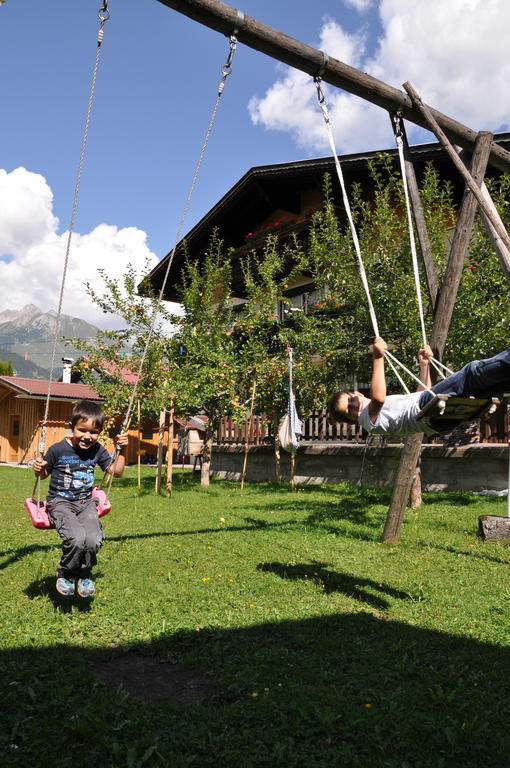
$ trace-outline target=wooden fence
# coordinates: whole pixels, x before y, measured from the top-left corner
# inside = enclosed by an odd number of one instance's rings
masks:
[[[508,417],[506,405],[503,401],[492,416],[481,419],[481,424],[464,425],[447,436],[438,436],[426,442],[445,443],[452,445],[481,442],[490,443],[507,443],[509,438]],[[269,444],[272,440],[272,425],[264,415],[254,415],[241,426],[235,425],[230,416],[222,417],[216,443],[227,445],[245,445],[247,440],[249,445]],[[319,442],[365,442],[365,437],[360,427],[346,424],[331,425],[328,421],[325,409],[313,413],[303,421],[303,440]]]

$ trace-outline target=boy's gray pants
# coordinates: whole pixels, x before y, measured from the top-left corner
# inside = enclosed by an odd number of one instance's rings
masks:
[[[96,554],[104,541],[104,533],[97,512],[97,500],[93,498],[75,501],[59,497],[53,497],[47,504],[48,515],[62,539],[62,557],[57,569],[57,577],[72,579],[89,577],[92,567],[97,563]]]

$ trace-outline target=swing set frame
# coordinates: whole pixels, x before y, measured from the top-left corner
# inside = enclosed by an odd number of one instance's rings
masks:
[[[475,131],[424,103],[411,83],[405,83],[401,91],[383,82],[256,20],[217,0],[157,0],[162,4],[227,36],[236,26],[236,36],[240,42],[273,58],[385,109],[395,125],[395,114],[434,133],[465,182],[465,190],[442,284],[438,284],[435,272],[415,175],[405,131],[402,137],[410,197],[427,281],[427,288],[433,308],[434,318],[430,344],[437,359],[441,359],[452,317],[455,301],[476,211],[480,209],[482,219],[491,238],[506,279],[510,284],[510,238],[483,183],[488,163],[505,172],[510,172],[510,153],[495,143],[491,133]],[[405,509],[421,453],[422,434],[407,437],[398,472],[382,538],[383,542],[398,542]],[[465,149],[471,156],[463,156],[457,148]],[[510,498],[508,510],[510,518]]]

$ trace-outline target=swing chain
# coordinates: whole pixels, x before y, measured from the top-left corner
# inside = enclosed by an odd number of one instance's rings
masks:
[[[231,66],[233,58],[237,45],[237,39],[233,33],[229,39],[229,53],[226,61],[221,70],[222,72],[222,79],[219,85],[218,90],[218,95],[221,95],[224,89],[226,78],[231,74],[232,70],[232,66]]]

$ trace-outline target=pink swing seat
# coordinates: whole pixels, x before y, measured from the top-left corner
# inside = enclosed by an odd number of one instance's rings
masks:
[[[55,527],[51,522],[47,513],[45,501],[37,501],[32,498],[28,498],[24,500],[24,505],[28,513],[33,526],[39,529],[51,529]],[[102,488],[96,486],[92,490],[92,497],[98,499],[97,509],[99,518],[105,515],[111,510],[111,504],[105,492]]]

